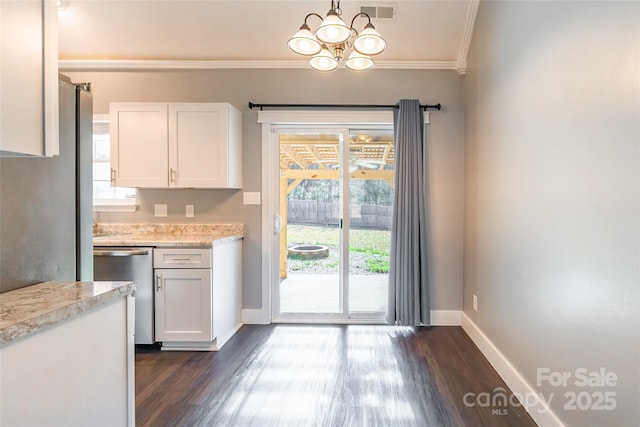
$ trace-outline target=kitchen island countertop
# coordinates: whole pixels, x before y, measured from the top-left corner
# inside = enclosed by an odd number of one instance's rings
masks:
[[[135,289],[133,282],[105,282],[51,281],[29,286],[0,294],[0,344],[4,344],[87,311],[94,307],[109,303],[117,298],[131,294]]]

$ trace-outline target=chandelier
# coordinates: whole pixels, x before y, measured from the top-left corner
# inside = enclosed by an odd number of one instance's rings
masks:
[[[346,48],[353,48],[353,52],[349,56],[345,62],[346,67],[353,70],[362,71],[370,69],[375,65],[371,57],[380,53],[385,49],[386,43],[371,22],[370,16],[363,12],[356,14],[351,21],[351,25],[347,26],[341,17],[340,1],[331,0],[331,8],[324,19],[318,13],[309,13],[305,18],[303,24],[300,28],[288,42],[289,48],[296,53],[312,57],[307,61],[311,67],[319,71],[332,71],[338,68],[340,62],[343,58]],[[323,21],[313,34],[306,21],[312,16],[316,16]],[[360,33],[354,27],[354,22],[359,17],[365,17],[369,20]]]

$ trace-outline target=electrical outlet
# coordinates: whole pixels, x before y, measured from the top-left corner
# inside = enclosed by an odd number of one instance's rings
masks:
[[[185,213],[186,217],[194,217],[194,205],[185,205]]]
[[[168,206],[165,204],[155,204],[154,207],[154,216],[157,217],[167,217],[168,215]]]
[[[476,295],[474,293],[473,295],[473,300],[472,305],[473,303],[473,308],[476,312],[478,309],[478,299]]]
[[[244,192],[243,195],[243,204],[246,205],[260,205],[261,203],[261,193],[259,192]]]

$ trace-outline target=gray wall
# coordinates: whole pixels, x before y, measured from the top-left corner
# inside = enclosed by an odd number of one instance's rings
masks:
[[[361,103],[394,104],[403,98],[420,99],[422,103],[443,103],[443,111],[431,113],[431,124],[427,127],[432,238],[431,268],[433,310],[460,310],[462,306],[463,142],[462,81],[454,71],[416,71],[374,70],[364,73],[356,73],[345,70],[325,74],[306,69],[294,70],[224,70],[145,72],[67,72],[74,81],[89,81],[93,83],[95,114],[108,113],[109,103],[115,101],[145,101],[230,102],[243,111],[244,153],[244,191],[261,191],[261,127],[256,122],[258,113],[248,110],[247,102],[270,103]],[[98,214],[96,220],[106,222],[190,222],[184,215],[184,204],[195,204],[196,216],[191,222],[243,221],[248,226],[248,235],[244,242],[243,295],[244,308],[261,308],[261,215],[260,206],[242,206],[242,192],[227,190],[143,190],[139,192],[140,210],[133,214]],[[154,203],[168,203],[169,218],[153,218]]]
[[[481,2],[471,50],[468,73],[464,80],[465,148],[464,311],[536,390],[548,398],[553,394],[552,409],[568,425],[636,425],[639,419],[640,325],[640,97],[640,2]],[[566,391],[615,391],[616,411],[564,410]],[[584,368],[594,372],[601,367],[619,376],[615,387],[576,387],[575,369]],[[567,387],[551,387],[545,382],[537,386],[537,367],[572,373]],[[472,294],[478,295],[478,312],[472,310]]]
[[[75,125],[76,103],[75,86],[59,81],[60,95],[60,155],[50,158],[16,157],[0,157],[0,293],[46,281],[55,280],[72,281],[76,279],[76,130]]]

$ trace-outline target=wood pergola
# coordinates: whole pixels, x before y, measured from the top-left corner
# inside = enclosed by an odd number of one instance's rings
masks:
[[[296,133],[286,134],[282,133],[280,137],[279,161],[280,165],[280,212],[282,224],[280,235],[280,278],[287,278],[287,197],[304,179],[340,179],[340,142],[337,134],[304,134]],[[384,180],[393,186],[395,163],[394,139],[392,135],[375,135],[359,134],[351,137],[349,144],[349,175],[351,179],[361,179]]]

